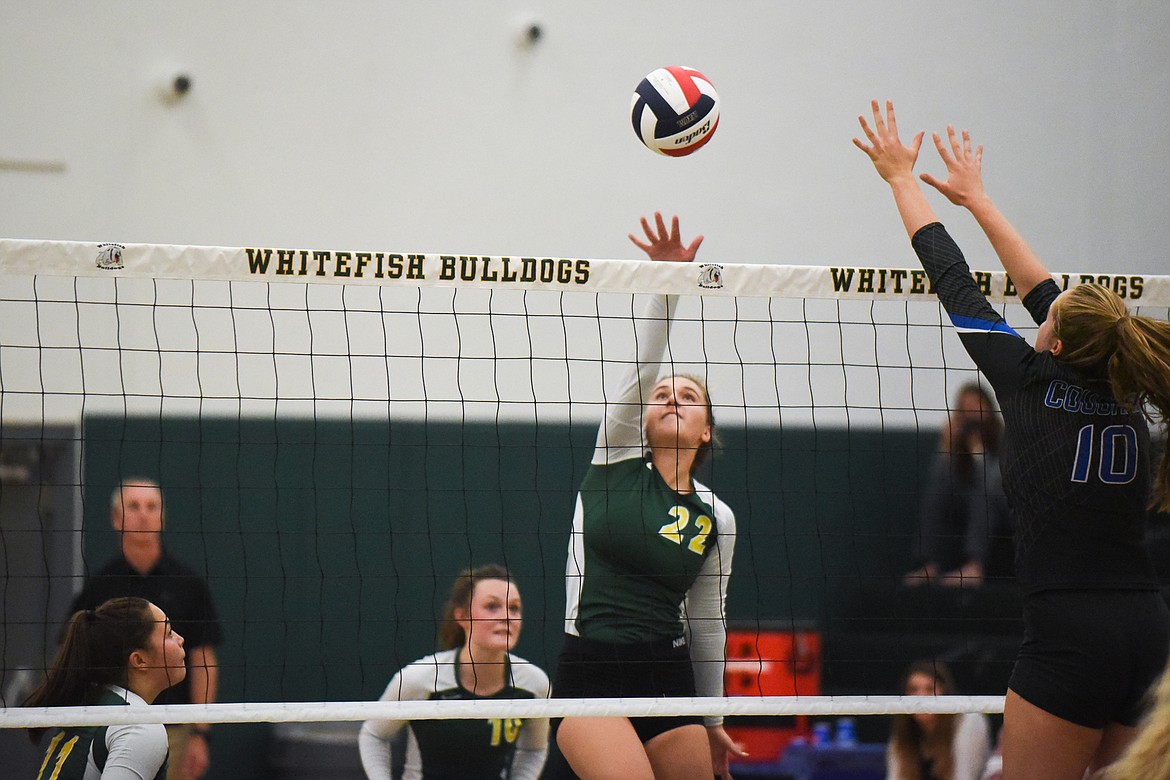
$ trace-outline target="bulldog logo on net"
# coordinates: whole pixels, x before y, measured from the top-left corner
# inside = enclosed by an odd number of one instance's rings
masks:
[[[698,285],[703,288],[714,289],[723,288],[723,266],[718,264],[704,264],[700,266],[700,272],[698,280]]]
[[[96,265],[99,269],[108,270],[118,270],[124,268],[123,257],[124,245],[112,243],[104,243],[98,245],[98,253],[96,259]]]

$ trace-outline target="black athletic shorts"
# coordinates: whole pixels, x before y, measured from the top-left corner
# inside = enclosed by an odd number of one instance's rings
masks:
[[[1112,722],[1133,727],[1141,718],[1150,688],[1164,670],[1170,650],[1170,613],[1159,592],[1114,590],[1052,590],[1029,596],[1024,601],[1025,634],[1008,687],[1028,702],[1071,723],[1098,729]]]
[[[567,634],[559,659],[552,694],[553,698],[681,697],[696,696],[694,679],[689,650],[683,639],[668,639],[636,644],[618,645],[590,640]],[[699,716],[654,716],[629,718],[643,744],[658,735],[682,726],[704,723]],[[552,726],[554,739],[560,719],[553,719]]]

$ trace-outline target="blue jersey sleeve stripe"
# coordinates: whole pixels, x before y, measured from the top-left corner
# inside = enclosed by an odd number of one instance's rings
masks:
[[[997,332],[1019,336],[1004,320],[990,321],[975,317],[956,315],[951,314],[950,318],[954,326],[961,332]]]

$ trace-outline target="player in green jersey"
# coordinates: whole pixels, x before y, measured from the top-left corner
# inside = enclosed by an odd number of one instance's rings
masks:
[[[558,665],[554,694],[558,698],[599,697],[722,696],[726,593],[735,537],[734,514],[712,491],[693,479],[694,470],[710,452],[714,438],[714,416],[705,385],[695,377],[659,374],[677,298],[651,295],[647,308],[635,318],[637,361],[607,409],[590,466],[578,494],[566,570],[567,588],[566,640]],[[580,778],[660,778],[708,780],[714,772],[727,777],[729,756],[742,754],[723,730],[720,719],[680,717],[610,718],[570,717],[556,725],[558,748]],[[702,235],[683,245],[676,216],[669,229],[658,213],[653,227],[643,218],[646,241],[629,237],[655,261],[692,262],[702,241]]]
[[[441,651],[407,665],[392,678],[380,701],[508,699],[548,698],[549,678],[540,668],[509,652],[518,639],[523,620],[520,593],[505,567],[491,564],[464,571],[456,580],[446,608],[439,639]],[[535,780],[540,776],[548,751],[548,720],[544,718],[484,718],[480,719],[392,720],[369,720],[363,726],[358,739],[363,767],[370,780],[392,780],[392,740],[404,727],[408,727],[403,776],[404,780]]]
[[[46,678],[26,701],[24,706],[41,707],[95,705],[149,705],[164,690],[181,681],[186,674],[183,638],[172,629],[168,618],[157,606],[142,598],[122,597],[107,601],[94,610],[80,610],[71,617],[61,647]],[[44,757],[36,780],[161,780],[166,776],[168,753],[167,733],[163,724],[98,726],[30,730],[30,737],[44,748]]]

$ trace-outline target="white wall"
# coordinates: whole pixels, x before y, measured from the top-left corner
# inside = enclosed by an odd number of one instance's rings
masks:
[[[90,3],[5,1],[0,18],[0,236],[217,245],[268,245],[586,257],[635,256],[624,235],[655,208],[682,214],[685,230],[706,232],[705,259],[731,262],[914,264],[889,197],[864,156],[849,143],[870,97],[895,99],[903,129],[940,129],[953,120],[986,144],[985,177],[989,188],[1054,269],[1166,273],[1170,192],[1170,2],[1148,1],[937,2],[590,2],[557,0],[429,2],[203,2],[183,4],[124,0]],[[675,63],[696,66],[712,79],[723,98],[719,135],[696,156],[679,160],[654,156],[635,141],[627,115],[631,90],[649,69]],[[969,219],[940,201],[940,210],[979,268],[995,262]],[[194,89],[173,106],[157,98],[156,84],[177,67],[191,73]],[[531,50],[515,44],[520,19],[539,19],[545,37]],[[13,171],[13,161],[62,161],[64,172]],[[925,150],[921,168],[940,171],[934,150]]]

